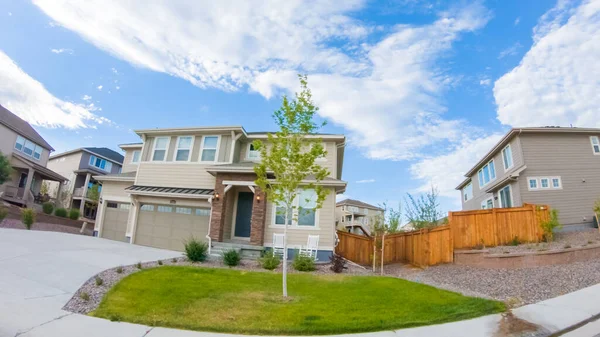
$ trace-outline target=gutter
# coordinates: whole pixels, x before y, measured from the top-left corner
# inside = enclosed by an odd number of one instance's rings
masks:
[[[211,227],[212,215],[212,202],[213,198],[211,195],[210,198],[209,197],[208,202],[211,206],[211,211],[209,215],[208,233],[207,234],[205,237],[208,239],[208,255],[212,254],[211,253],[212,240],[210,236]]]

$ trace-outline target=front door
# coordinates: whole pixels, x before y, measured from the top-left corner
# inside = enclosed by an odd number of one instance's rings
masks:
[[[28,178],[28,174],[26,173],[21,173],[21,174],[18,187],[20,188],[24,188],[26,186],[27,178]]]
[[[253,201],[254,194],[250,192],[239,192],[238,197],[236,215],[234,236],[242,238],[250,238],[251,221]]]
[[[508,208],[513,207],[512,203],[512,199],[510,185],[505,186],[507,187],[502,188],[499,192],[500,202],[500,206],[503,208]]]

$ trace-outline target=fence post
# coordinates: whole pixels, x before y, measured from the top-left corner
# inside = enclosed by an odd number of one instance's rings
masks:
[[[453,216],[453,212],[449,211],[448,214],[449,235],[450,239],[450,246],[453,252],[454,248],[454,241],[453,239],[454,235]]]
[[[497,246],[499,245],[498,229],[497,212],[495,207],[492,207],[492,211],[493,225],[492,227],[494,232],[494,245]]]

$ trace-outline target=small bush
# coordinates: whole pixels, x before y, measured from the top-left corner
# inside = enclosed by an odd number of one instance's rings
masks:
[[[199,240],[195,239],[196,238],[192,237],[187,241],[185,243],[185,254],[188,259],[193,262],[202,262],[206,260],[208,256],[208,244]]]
[[[0,206],[0,223],[5,219],[8,214],[8,209],[7,209],[4,207]]]
[[[272,250],[265,252],[265,254],[258,260],[262,268],[269,270],[273,270],[277,268],[281,262],[279,256],[275,254]]]
[[[163,264],[162,260],[158,260],[158,265],[163,265]]]
[[[294,269],[298,271],[302,271],[306,272],[315,270],[315,264],[313,258],[304,255],[298,254],[296,254],[293,261],[293,265]]]
[[[124,267],[120,266],[116,268],[116,272],[119,274],[123,273],[123,268]]]
[[[332,254],[334,255],[330,256],[331,266],[330,268],[333,272],[338,273],[342,273],[345,268],[346,270],[346,264],[347,262],[342,256],[337,254]]]
[[[238,265],[241,260],[241,253],[236,250],[232,249],[223,253],[223,260],[224,264],[231,267],[236,266]]]
[[[66,218],[67,216],[67,210],[63,208],[56,208],[54,211],[54,215],[60,217]]]
[[[136,264],[136,268],[141,269],[142,269],[142,265],[141,262],[139,262]]]
[[[26,229],[30,230],[32,225],[35,221],[35,213],[33,209],[27,208],[25,208],[21,210],[21,218],[22,222],[26,228]]]
[[[558,210],[554,209],[550,209],[549,219],[541,221],[541,226],[544,233],[544,241],[549,242],[553,241],[554,237],[554,231],[563,227],[558,220]]]
[[[589,244],[593,244],[593,241],[589,240],[586,242]]]
[[[520,240],[519,240],[518,236],[516,236],[511,240],[510,245],[513,246],[518,246],[520,244]]]
[[[90,300],[90,297],[88,293],[86,292],[81,292],[83,293],[79,293],[81,294],[79,295],[82,300],[86,301],[86,302]]]
[[[95,277],[95,282],[96,286],[101,286],[103,283],[103,279],[98,276]]]
[[[54,207],[53,203],[49,202],[46,202],[42,204],[43,213],[50,215],[53,213],[54,209]]]
[[[572,247],[571,246],[570,244],[566,244],[565,246],[564,244],[564,249],[568,249]]]
[[[177,259],[175,258],[173,258],[172,261],[172,263],[177,263]]]
[[[78,209],[74,209],[74,208],[69,210],[69,214],[68,215],[70,219],[74,220],[78,220],[80,215],[80,211]]]

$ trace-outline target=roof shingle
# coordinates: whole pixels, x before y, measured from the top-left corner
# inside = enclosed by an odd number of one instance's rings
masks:
[[[27,122],[1,105],[0,106],[0,124],[2,124],[26,138],[49,150],[54,151],[51,145],[47,143],[43,137]]]

